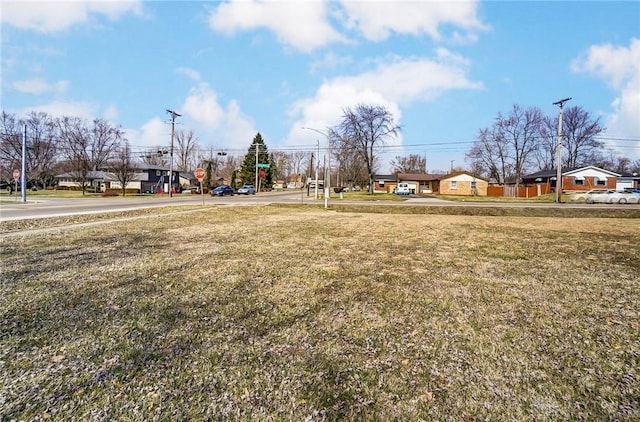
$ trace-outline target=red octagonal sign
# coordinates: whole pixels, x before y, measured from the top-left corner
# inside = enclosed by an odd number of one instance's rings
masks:
[[[194,173],[195,177],[201,182],[204,179],[205,175],[205,170],[202,168],[197,168]]]

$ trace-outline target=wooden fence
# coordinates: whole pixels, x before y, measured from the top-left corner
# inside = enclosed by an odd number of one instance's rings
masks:
[[[547,184],[537,184],[539,185],[525,186],[520,186],[516,188],[515,186],[489,186],[487,189],[487,196],[499,196],[519,198],[530,198],[551,193],[551,187]]]

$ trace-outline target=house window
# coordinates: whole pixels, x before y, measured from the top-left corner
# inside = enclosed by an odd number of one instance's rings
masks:
[[[580,186],[584,186],[585,182],[586,181],[582,178],[574,178],[573,183],[575,185]]]
[[[379,181],[379,185],[380,187],[384,187],[385,182],[383,181]]]
[[[457,181],[451,181],[451,188],[452,190],[456,190],[457,188]]]
[[[471,184],[471,190],[476,190],[477,188],[477,186],[476,181],[472,181]]]
[[[606,186],[606,180],[602,180],[596,177],[595,179],[596,183],[596,186]]]

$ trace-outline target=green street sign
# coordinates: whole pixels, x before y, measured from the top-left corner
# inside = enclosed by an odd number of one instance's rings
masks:
[[[270,164],[265,164],[259,163],[255,166],[258,168],[270,168]]]

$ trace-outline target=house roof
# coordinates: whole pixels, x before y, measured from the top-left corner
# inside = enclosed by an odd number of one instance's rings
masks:
[[[621,178],[630,179],[640,179],[640,173],[636,172],[630,173],[632,172],[621,172],[620,175]]]
[[[592,166],[587,166],[579,168],[578,168],[564,172],[563,171],[563,175],[571,175],[583,172],[589,170],[595,171],[607,174],[611,176],[618,177],[620,176],[620,174],[615,172],[603,169],[598,167]]]
[[[456,171],[449,174],[443,175],[439,175],[441,176],[439,180],[444,180],[448,179],[453,178],[460,175],[467,175],[479,180],[482,180],[488,182],[487,178],[480,177],[470,172],[466,171]]]
[[[584,171],[589,170],[593,170],[601,172],[608,174],[612,176],[620,176],[620,174],[594,166],[585,166],[581,167],[577,167],[562,169],[562,175],[570,175]],[[522,176],[522,179],[548,178],[557,176],[557,169],[549,169],[543,170]]]
[[[90,171],[86,174],[87,179],[104,179],[106,175],[106,172],[102,171]],[[77,172],[69,172],[65,173],[54,176],[56,178],[77,178]]]
[[[423,181],[433,181],[440,180],[447,175],[441,174],[415,173],[398,173],[397,177],[399,181],[400,180]]]

